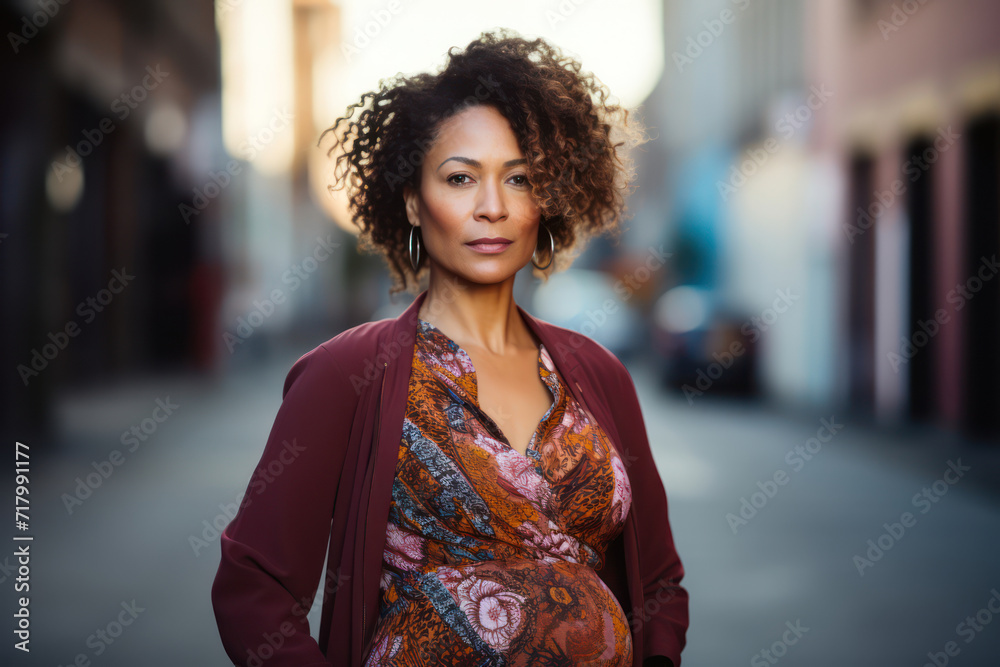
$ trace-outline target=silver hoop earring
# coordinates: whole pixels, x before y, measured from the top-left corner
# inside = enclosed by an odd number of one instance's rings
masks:
[[[550,241],[550,250],[548,262],[543,266],[539,266],[535,258],[535,253],[537,253],[537,247],[531,259],[533,265],[538,269],[543,271],[551,265],[554,258],[554,239],[547,226],[543,224],[542,227],[548,234]]]
[[[420,238],[418,235],[416,244],[417,248],[416,259],[414,259],[414,233],[417,227],[415,225],[411,225],[411,229],[409,237],[409,259],[414,272],[417,272],[421,259],[420,255],[421,245]]]

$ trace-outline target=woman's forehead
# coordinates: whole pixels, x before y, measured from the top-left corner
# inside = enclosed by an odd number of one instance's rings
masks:
[[[442,122],[429,153],[436,156],[457,151],[459,155],[477,160],[481,158],[498,159],[502,161],[522,157],[517,138],[509,122],[498,110],[490,106],[480,105],[463,110]]]

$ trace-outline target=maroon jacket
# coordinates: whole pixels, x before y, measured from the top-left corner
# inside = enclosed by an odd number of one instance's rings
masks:
[[[399,317],[366,323],[343,332],[299,358],[286,377],[282,401],[260,460],[250,480],[240,510],[221,535],[221,561],[212,590],[212,601],[224,648],[235,664],[250,667],[317,667],[331,664],[358,667],[379,615],[379,583],[392,486],[400,443],[420,305],[426,296],[425,290]],[[680,584],[684,570],[673,544],[665,492],[651,454],[642,414],[631,377],[620,361],[605,347],[576,332],[538,320],[517,306],[523,319],[546,348],[569,389],[607,433],[626,466],[634,498],[622,534],[608,546],[604,568],[597,573],[617,597],[631,624],[635,667],[641,667],[644,658],[661,654],[678,666],[688,624],[688,594]],[[322,574],[324,555],[327,559],[319,643],[310,636],[307,617]]]

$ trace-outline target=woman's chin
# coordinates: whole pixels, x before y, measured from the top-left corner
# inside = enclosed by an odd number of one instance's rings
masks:
[[[510,261],[483,261],[477,266],[466,267],[456,274],[466,282],[485,285],[502,283],[514,276],[521,267],[513,265]]]

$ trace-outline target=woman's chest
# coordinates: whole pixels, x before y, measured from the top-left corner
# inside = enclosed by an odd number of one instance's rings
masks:
[[[625,468],[605,432],[569,394],[557,389],[545,414],[539,421],[525,453],[513,449],[491,417],[461,393],[462,388],[419,371],[413,375],[396,472],[398,486],[393,497],[400,502],[398,516],[402,524],[425,534],[432,528],[480,539],[485,543],[503,543],[533,556],[558,558],[598,566],[605,545],[620,532],[631,503],[631,489]],[[406,516],[406,503],[427,513],[421,518]]]

